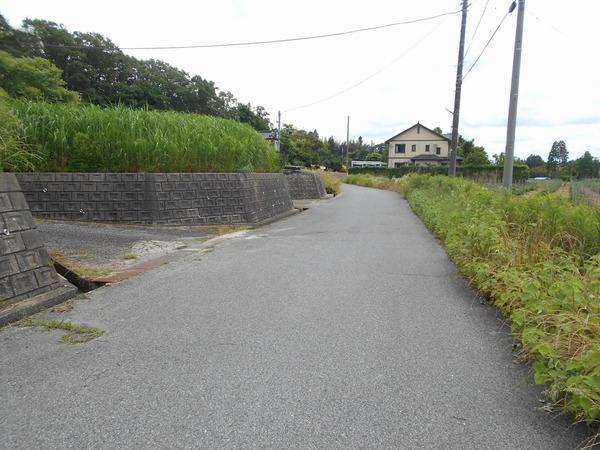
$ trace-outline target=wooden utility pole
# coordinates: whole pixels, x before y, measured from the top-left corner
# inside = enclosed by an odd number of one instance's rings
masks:
[[[280,152],[281,150],[281,111],[278,111],[278,124],[277,133],[276,148],[277,152]]]
[[[514,148],[516,127],[517,109],[521,58],[522,46],[525,0],[518,0],[518,5],[517,22],[514,51],[509,110],[507,126],[507,138],[505,150],[505,156],[503,178],[503,184],[506,188],[511,189],[513,177]],[[514,10],[514,2],[513,4],[510,11]]]
[[[346,166],[348,172],[349,166],[349,116],[347,116],[347,131],[346,150]]]
[[[462,15],[459,47],[457,71],[456,79],[455,96],[453,116],[452,133],[448,175],[451,176],[456,176],[456,166],[458,139],[459,114],[461,95],[464,52],[464,47],[466,27],[468,0],[462,0]]]

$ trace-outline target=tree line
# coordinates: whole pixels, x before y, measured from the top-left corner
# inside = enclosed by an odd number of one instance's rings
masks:
[[[530,168],[533,176],[540,177],[556,177],[569,178],[573,177],[578,178],[596,178],[600,177],[600,160],[592,156],[590,152],[586,151],[580,158],[573,160],[569,160],[569,155],[567,147],[564,141],[560,140],[553,143],[545,161],[540,155],[534,154],[527,157],[525,161]]]
[[[142,60],[126,55],[108,38],[97,33],[70,32],[61,25],[49,21],[34,19],[23,20],[21,29],[13,28],[0,13],[0,49],[18,60],[24,58],[26,65],[43,65],[37,58],[46,59],[61,70],[65,89],[79,94],[81,101],[104,106],[122,104],[130,107],[191,112],[227,118],[247,123],[257,130],[269,130],[271,126],[268,113],[263,107],[239,102],[231,92],[221,90],[212,82],[197,75],[193,76],[163,61],[152,59]],[[22,78],[27,78],[27,71],[21,71],[17,74]]]

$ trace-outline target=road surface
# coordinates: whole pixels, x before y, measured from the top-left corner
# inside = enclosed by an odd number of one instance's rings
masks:
[[[526,366],[515,364],[511,338],[500,314],[491,306],[482,304],[399,194],[345,185],[343,195],[295,216],[222,243],[202,255],[195,251],[188,257],[122,283],[94,291],[89,300],[79,300],[74,310],[60,315],[67,320],[97,326],[107,331],[102,337],[82,345],[60,344],[60,331],[45,332],[29,328],[11,328],[0,331],[0,446],[7,448],[433,448],[563,449],[575,447],[588,437],[584,426],[570,426],[570,419],[540,411],[541,388],[532,385]]]

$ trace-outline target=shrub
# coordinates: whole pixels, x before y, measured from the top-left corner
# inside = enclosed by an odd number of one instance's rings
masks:
[[[14,103],[15,112],[23,124],[23,134],[25,141],[42,159],[37,169],[44,171],[121,172],[145,171],[150,172],[229,172],[254,170],[258,172],[271,172],[279,170],[278,155],[273,147],[248,125],[231,120],[188,113],[135,110],[120,106],[107,108],[91,106],[19,101]]]
[[[341,192],[341,175],[331,172],[324,171],[320,170],[318,173],[322,180],[324,184],[327,193],[336,196]]]
[[[522,342],[524,353],[532,362],[535,382],[546,384],[548,397],[576,416],[590,423],[600,420],[600,284],[600,208],[571,204],[570,199],[558,193],[544,192],[531,196],[516,196],[502,190],[491,191],[467,179],[413,174],[398,180],[362,174],[347,176],[347,182],[402,191],[413,209],[444,245],[453,261],[481,292],[496,304],[511,320],[513,334]]]

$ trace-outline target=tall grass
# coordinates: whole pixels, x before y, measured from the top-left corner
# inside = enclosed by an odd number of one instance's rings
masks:
[[[151,172],[224,172],[247,171],[270,172],[279,170],[278,156],[274,148],[249,126],[232,120],[187,113],[134,110],[121,106],[106,108],[89,105],[52,104],[20,101],[14,103],[13,108],[23,125],[23,134],[26,144],[42,159],[36,168],[41,171],[124,172],[146,171]]]
[[[505,192],[489,190],[465,179],[440,176],[411,175],[400,179],[394,187],[403,191],[412,208],[441,241],[456,264],[478,289],[498,306],[511,320],[513,334],[523,343],[524,355],[532,361],[535,382],[546,384],[548,397],[580,419],[598,423],[600,419],[600,208],[572,204],[568,198],[558,193],[543,193],[531,196],[515,196]]]
[[[35,166],[37,159],[28,149],[24,141],[22,124],[10,108],[8,103],[2,96],[0,91],[0,172],[5,171],[32,170]]]

